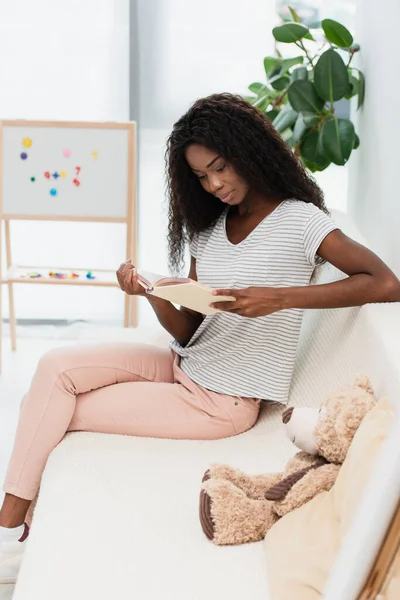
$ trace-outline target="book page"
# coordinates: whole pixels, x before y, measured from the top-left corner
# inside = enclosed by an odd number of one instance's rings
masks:
[[[139,283],[146,289],[154,287],[158,281],[164,279],[165,276],[152,272],[140,269],[137,269],[137,274]]]
[[[173,303],[198,312],[205,315],[209,315],[217,313],[219,311],[209,306],[212,303],[227,301],[232,301],[236,299],[232,297],[218,296],[217,297],[212,294],[212,289],[193,281],[189,283],[182,283],[175,285],[156,287],[152,290],[151,294],[169,301]]]

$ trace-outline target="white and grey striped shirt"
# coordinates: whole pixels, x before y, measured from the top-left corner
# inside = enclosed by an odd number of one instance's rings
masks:
[[[181,356],[181,368],[193,381],[210,390],[234,396],[256,398],[287,403],[303,313],[303,309],[286,309],[264,317],[248,318],[224,312],[206,317],[187,345],[183,347],[175,341],[171,342],[171,348]],[[228,289],[239,289],[251,286],[280,287],[305,286],[309,284],[314,267],[323,262],[316,253],[324,238],[338,226],[329,217],[314,205],[296,200],[285,200],[240,243],[235,245],[228,240],[226,232],[226,209],[215,226],[195,236],[190,247],[191,255],[195,257],[198,281],[213,288]]]

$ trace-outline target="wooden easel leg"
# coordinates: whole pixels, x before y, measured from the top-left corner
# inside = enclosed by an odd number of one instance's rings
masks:
[[[2,277],[1,272],[1,268],[0,271],[0,375],[2,372],[2,338],[3,334],[2,319],[2,286],[1,279]],[[1,242],[1,235],[0,237],[0,244]],[[1,227],[1,222],[0,225]]]
[[[14,292],[12,283],[8,283],[9,299],[9,317],[10,325],[11,347],[14,352],[16,349],[16,320],[15,315]],[[5,220],[5,231],[6,253],[6,258],[7,268],[9,269],[12,263],[11,252],[10,229],[10,224],[9,220]]]
[[[136,328],[138,324],[137,311],[138,302],[136,297],[132,295],[131,300],[131,324],[130,322],[131,327],[132,327]]]
[[[125,294],[124,309],[124,327],[126,328],[130,326],[130,296],[127,294]]]
[[[0,217],[0,375],[2,371],[2,349],[3,327],[3,323],[2,319],[3,315],[2,306],[2,254],[2,233],[3,223]]]

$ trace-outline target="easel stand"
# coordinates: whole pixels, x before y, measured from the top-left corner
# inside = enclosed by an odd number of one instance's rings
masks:
[[[91,216],[63,214],[63,207],[59,202],[58,207],[59,214],[44,214],[43,207],[40,211],[40,197],[37,205],[39,208],[31,214],[25,213],[23,203],[13,214],[5,209],[10,206],[18,206],[18,202],[4,202],[4,184],[0,189],[0,374],[2,366],[2,283],[8,287],[11,347],[15,351],[17,334],[14,294],[14,284],[64,285],[99,287],[119,287],[116,276],[115,270],[110,270],[90,268],[95,278],[91,279],[86,277],[89,269],[82,266],[60,268],[55,265],[46,266],[13,264],[11,249],[11,221],[16,220],[118,223],[126,223],[126,258],[131,258],[136,265],[136,186],[135,163],[135,123],[88,123],[5,121],[0,124],[0,176],[3,181],[4,154],[13,151],[4,144],[4,128],[19,127],[34,133],[38,139],[41,133],[49,127],[61,132],[65,128],[71,130],[79,128],[79,136],[85,128],[98,130],[121,129],[127,131],[127,160],[126,185],[124,202],[126,206],[122,216],[114,216],[110,206],[110,216]],[[137,308],[136,297],[124,295],[124,327],[137,327]],[[80,277],[63,279],[49,276],[49,272],[61,272],[76,273]],[[6,274],[2,275],[3,223],[5,244]],[[26,272],[40,272],[43,276],[39,278],[28,278]],[[107,206],[107,197],[103,203],[103,208]],[[101,150],[101,143],[97,143]]]

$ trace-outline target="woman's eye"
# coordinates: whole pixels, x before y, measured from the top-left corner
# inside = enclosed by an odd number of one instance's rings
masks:
[[[226,165],[227,164],[223,165],[222,166],[217,168],[216,171],[219,172],[223,171],[225,169]]]
[[[196,177],[200,180],[205,178],[207,176],[205,175],[199,175]]]

